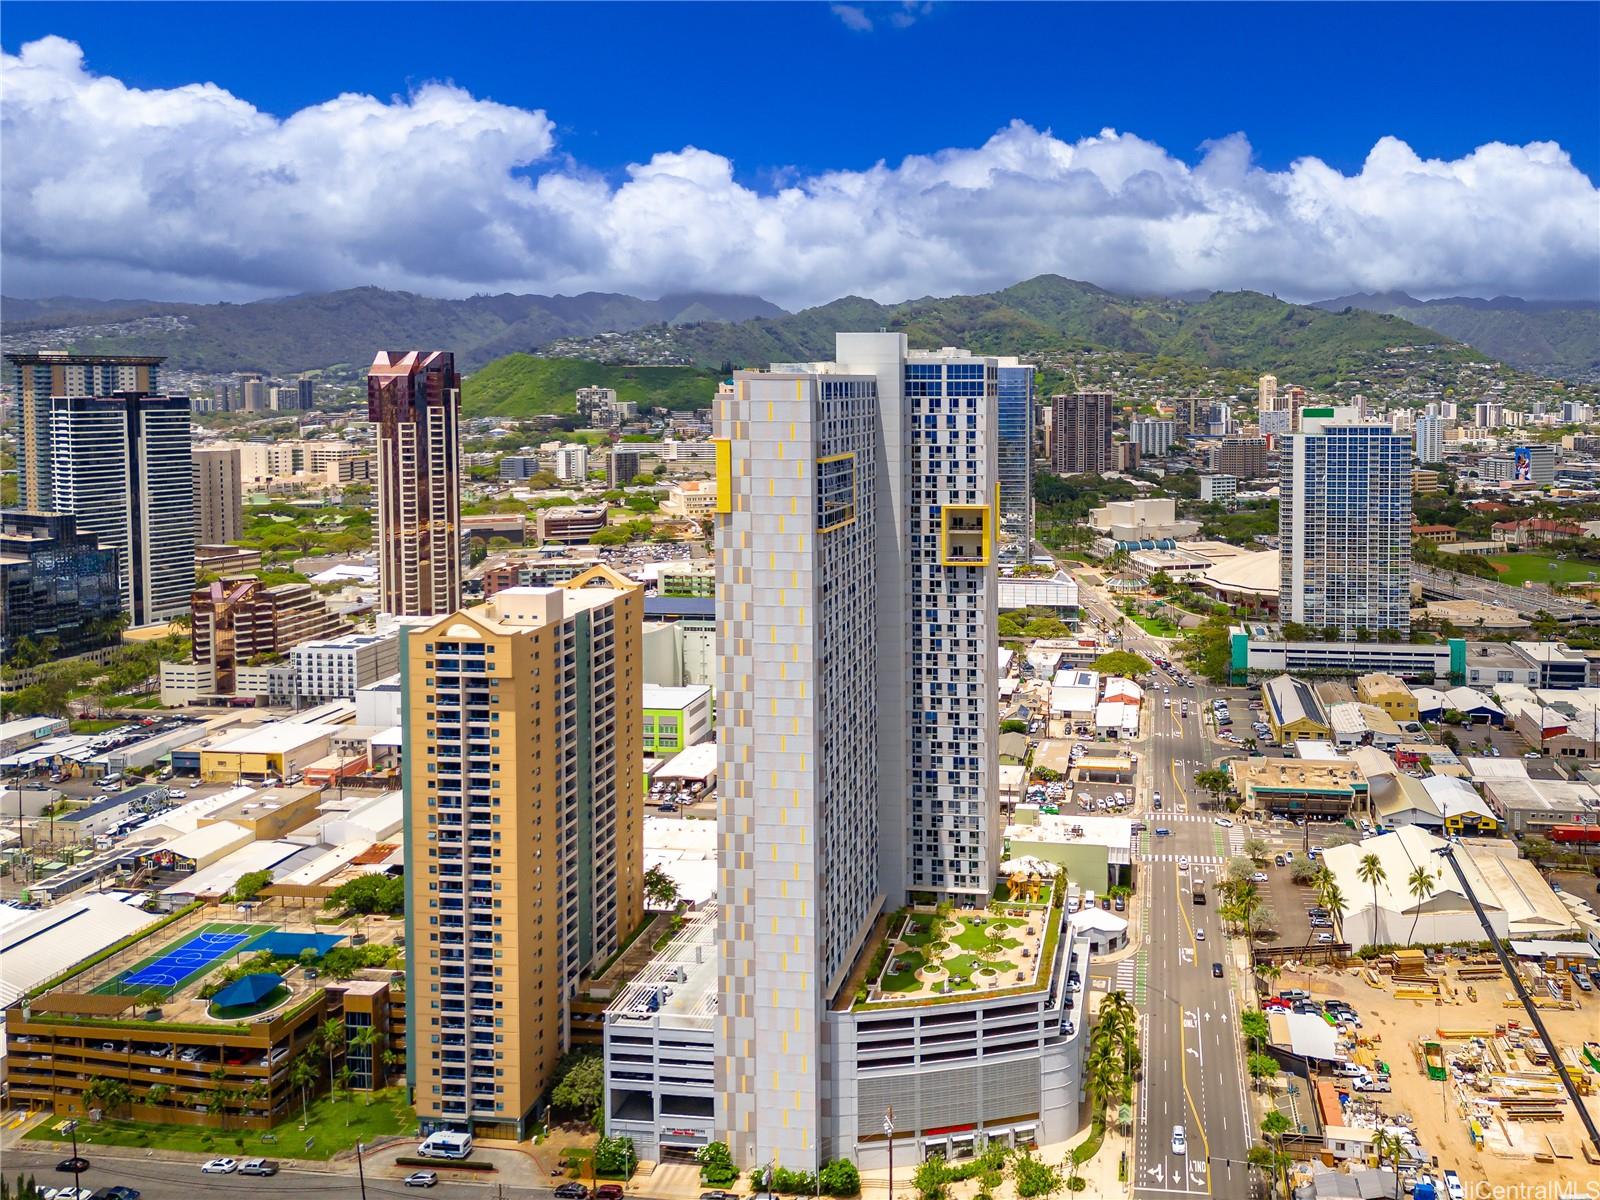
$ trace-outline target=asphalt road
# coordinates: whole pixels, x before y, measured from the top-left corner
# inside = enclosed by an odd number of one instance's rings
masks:
[[[1134,1193],[1144,1200],[1167,1200],[1184,1194],[1239,1200],[1256,1195],[1257,1180],[1244,1163],[1252,1139],[1233,986],[1246,978],[1248,957],[1242,939],[1226,940],[1216,913],[1215,885],[1230,854],[1243,843],[1244,829],[1219,827],[1198,802],[1206,796],[1191,783],[1194,773],[1222,755],[1226,747],[1206,740],[1200,715],[1211,698],[1222,693],[1197,681],[1194,688],[1180,688],[1162,673],[1170,692],[1150,695],[1148,728],[1141,750],[1139,806],[1148,832],[1141,834],[1136,868],[1145,942],[1136,958],[1109,967],[1109,986],[1128,990],[1142,1014],[1143,1080],[1135,1127]],[[1171,657],[1171,649],[1124,620],[1100,590],[1083,588],[1084,606],[1101,624],[1121,632],[1124,648],[1148,656]],[[1206,905],[1193,905],[1190,880],[1198,877],[1206,882]],[[1172,1153],[1173,1127],[1185,1126],[1187,1153]],[[1223,963],[1223,978],[1213,978],[1212,963]],[[1152,807],[1156,790],[1163,796],[1161,812]],[[1181,716],[1181,700],[1189,700],[1189,716]],[[1169,828],[1170,836],[1155,837],[1156,828]],[[1179,858],[1188,857],[1188,868],[1180,871]]]
[[[138,1189],[143,1200],[192,1200],[199,1191],[209,1200],[225,1200],[229,1196],[428,1197],[437,1200],[497,1200],[502,1196],[525,1200],[551,1200],[551,1189],[503,1185],[488,1181],[447,1182],[443,1179],[432,1189],[408,1188],[399,1181],[405,1170],[387,1164],[397,1152],[379,1153],[367,1165],[364,1191],[355,1172],[284,1170],[270,1178],[201,1174],[199,1161],[177,1162],[148,1159],[130,1151],[96,1147],[84,1149],[92,1167],[81,1176],[82,1187],[94,1189],[120,1183]],[[7,1177],[31,1173],[42,1186],[70,1185],[73,1177],[53,1170],[65,1155],[58,1150],[39,1151],[18,1146],[4,1153],[4,1170]]]

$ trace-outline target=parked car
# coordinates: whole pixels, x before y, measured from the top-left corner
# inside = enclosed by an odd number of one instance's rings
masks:
[[[277,1174],[279,1169],[278,1163],[274,1160],[259,1158],[253,1158],[241,1162],[238,1168],[238,1173],[242,1175],[257,1176],[273,1176]]]
[[[569,1182],[560,1185],[554,1189],[554,1194],[557,1200],[588,1200],[588,1189],[583,1183]]]
[[[1288,864],[1283,854],[1277,854],[1274,858],[1274,865],[1280,868],[1284,867]]]
[[[622,1200],[624,1190],[621,1185],[612,1183],[598,1185],[594,1193],[595,1200]]]
[[[236,1160],[226,1157],[206,1161],[202,1166],[202,1172],[209,1174],[228,1174],[233,1173],[237,1170],[238,1164]]]
[[[92,1194],[91,1200],[140,1200],[141,1192],[137,1189],[124,1185],[119,1184],[100,1188]]]
[[[431,1188],[437,1184],[438,1176],[436,1172],[428,1170],[420,1170],[409,1173],[402,1181],[404,1186],[411,1187]]]
[[[1448,1200],[1465,1200],[1466,1195],[1464,1187],[1457,1173],[1453,1170],[1446,1170],[1442,1173]]]

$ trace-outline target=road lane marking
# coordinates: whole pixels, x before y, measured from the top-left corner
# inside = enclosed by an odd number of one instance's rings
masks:
[[[1199,1108],[1196,1104],[1189,1086],[1187,1071],[1188,1048],[1186,1044],[1186,1037],[1182,1022],[1180,1022],[1179,1032],[1180,1038],[1180,1073],[1183,1091],[1186,1098],[1196,1126],[1201,1138],[1205,1167],[1205,1194],[1210,1194],[1209,1163],[1210,1155],[1209,1144],[1201,1117]]]

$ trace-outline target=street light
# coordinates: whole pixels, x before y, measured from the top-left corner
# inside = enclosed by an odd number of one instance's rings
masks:
[[[76,1119],[66,1122],[66,1128],[72,1139],[72,1156],[71,1161],[75,1192],[80,1189],[81,1179],[81,1173],[76,1136],[78,1123]]]

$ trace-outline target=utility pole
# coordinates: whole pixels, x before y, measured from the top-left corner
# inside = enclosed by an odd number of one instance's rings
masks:
[[[356,1144],[356,1150],[360,1191],[362,1200],[366,1200],[364,1169],[362,1157],[362,1145],[359,1140]]]

